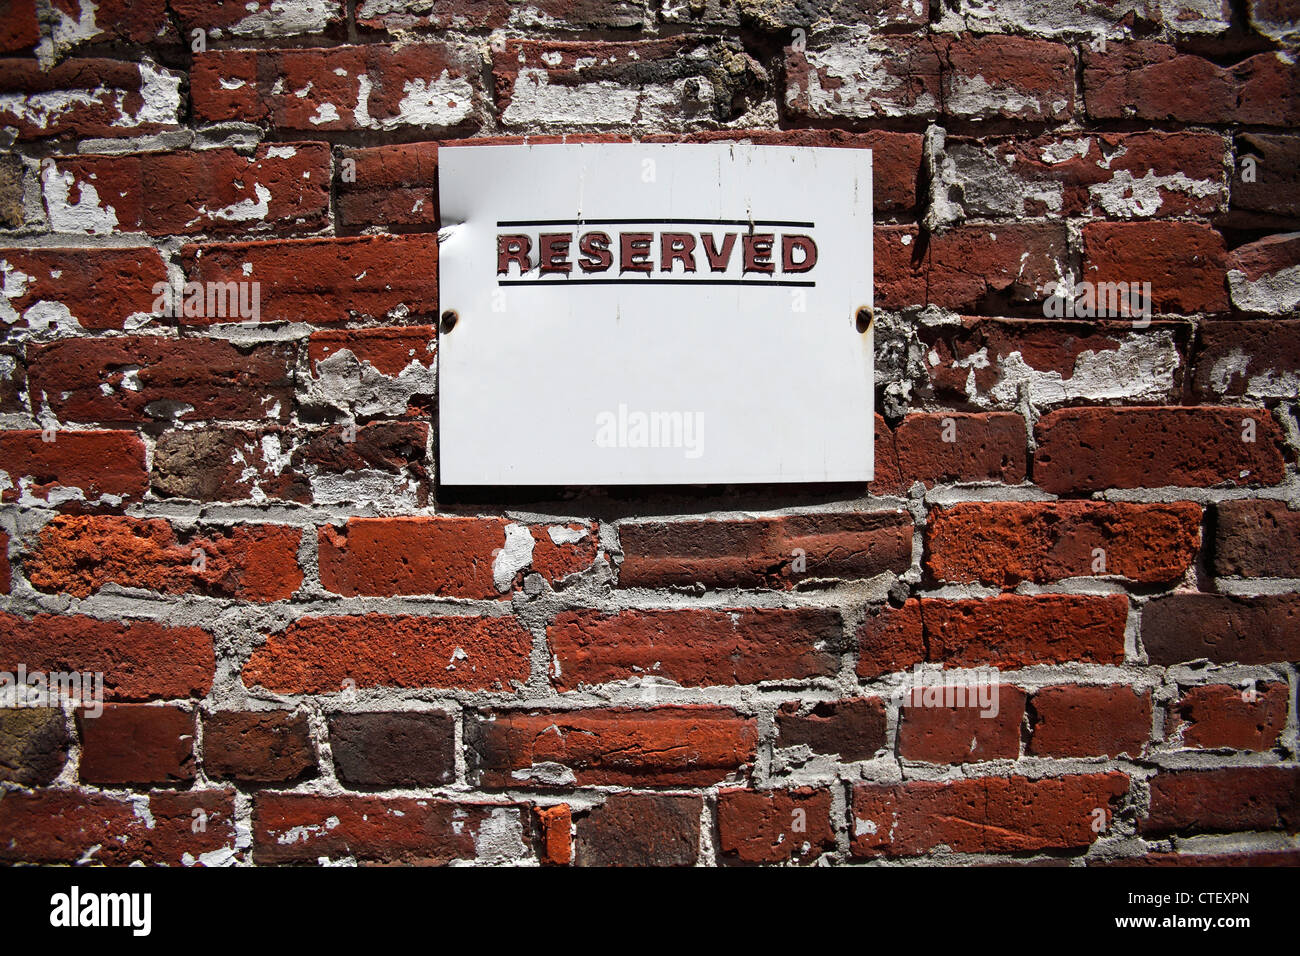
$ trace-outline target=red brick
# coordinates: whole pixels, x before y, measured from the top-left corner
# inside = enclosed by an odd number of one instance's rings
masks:
[[[1253,133],[1239,133],[1236,138],[1237,171],[1231,180],[1231,206],[1234,212],[1244,212],[1251,222],[1284,225],[1300,216],[1300,136]],[[1246,156],[1255,158],[1253,181],[1246,181],[1242,175]]]
[[[1138,691],[1126,686],[1100,686],[1062,685],[1037,690],[1030,699],[1031,733],[1027,753],[1034,756],[1063,757],[1119,756],[1123,753],[1135,758],[1142,756],[1152,733],[1152,696],[1149,690]]]
[[[1173,408],[1064,408],[1041,417],[1035,428],[1038,446],[1033,463],[1033,479],[1042,489],[1054,494],[1085,494],[1110,488],[1227,486],[1278,483],[1284,476],[1284,445],[1278,425],[1265,409],[1247,408],[1187,407]],[[1249,429],[1242,424],[1248,419],[1254,422],[1255,441],[1245,441]]]
[[[874,251],[876,276],[875,304],[878,308],[895,309],[930,304],[953,310],[1003,311],[1005,304],[1040,301],[1050,294],[1058,277],[1067,271],[1068,243],[1063,223],[1003,223],[992,226],[962,225],[932,236],[924,244],[916,225],[876,226]]]
[[[552,865],[569,865],[573,860],[572,815],[570,806],[565,804],[534,809],[538,827],[541,831],[541,850],[539,856],[542,863]]]
[[[0,412],[24,414],[29,411],[27,402],[26,373],[21,350],[16,346],[0,346],[0,369],[9,368],[8,373],[0,373]]]
[[[471,46],[427,41],[403,46],[374,44],[320,48],[209,51],[195,55],[191,78],[191,93],[196,120],[211,122],[239,121],[270,124],[279,129],[300,131],[393,130],[406,127],[440,131],[476,125],[474,79],[479,71]]]
[[[1093,831],[1094,809],[1105,810],[1107,825],[1129,787],[1129,777],[1119,773],[1097,773],[1033,780],[1022,777],[982,777],[940,782],[920,781],[890,785],[862,783],[853,787],[851,851],[854,857],[915,856],[943,846],[958,853],[1019,852],[1084,849],[1100,836]]]
[[[202,698],[210,691],[215,667],[214,637],[202,628],[186,626],[172,627],[149,621],[123,622],[99,620],[87,617],[40,614],[28,619],[0,612],[0,669],[14,673],[20,661],[30,670],[103,673],[104,698],[113,701],[140,701],[156,698]]]
[[[1031,665],[1072,662],[1116,664],[1124,661],[1124,633],[1129,602],[1124,595],[1086,596],[1045,594],[1034,596],[1009,595],[973,600],[921,599],[921,614],[930,661],[953,667],[986,666],[1017,668]]]
[[[177,18],[183,34],[188,37],[193,29],[200,28],[208,32],[212,38],[249,37],[256,38],[319,33],[337,28],[345,18],[345,8],[342,0],[314,0],[310,3],[279,3],[271,0],[168,0],[166,9]]]
[[[81,781],[110,786],[153,784],[172,785],[191,782],[195,776],[194,758],[195,714],[173,707],[160,707],[143,704],[106,704],[101,715],[93,716],[79,710],[77,720],[81,744],[79,774]]]
[[[75,42],[108,42],[113,41],[141,44],[153,42],[172,43],[177,40],[175,33],[169,29],[168,11],[174,7],[165,0],[95,0],[93,12],[88,6],[83,13],[83,0],[51,0],[52,7],[61,13],[60,21],[67,20],[78,25],[75,35]],[[180,0],[212,7],[222,0]]]
[[[1283,682],[1256,683],[1245,686],[1219,684],[1188,688],[1172,707],[1167,732],[1170,739],[1186,747],[1262,751],[1274,749],[1285,729],[1289,703],[1289,686]]]
[[[1043,583],[1065,578],[1114,575],[1136,583],[1170,583],[1180,581],[1196,557],[1200,539],[1201,507],[1193,503],[1147,504],[1063,501],[1059,502],[963,502],[931,511],[926,536],[926,569],[939,580],[1011,588],[1023,581]],[[1104,566],[1098,567],[1095,549],[1103,550]]]
[[[1216,663],[1263,664],[1300,660],[1300,594],[1280,594],[1245,597],[1203,593],[1177,593],[1152,600],[1142,609],[1141,635],[1149,660],[1154,664],[1176,664],[1205,658]]]
[[[345,227],[356,228],[368,226],[414,226],[437,227],[439,221],[437,189],[437,142],[425,142],[343,150],[341,171],[337,182],[339,223]]]
[[[874,495],[906,495],[909,486],[904,481],[899,467],[898,454],[894,433],[880,414],[876,412],[874,416],[873,427],[874,442],[873,457],[874,478],[868,485],[868,493]]]
[[[513,580],[501,590],[493,577],[497,553],[506,547],[508,521],[495,518],[436,517],[432,518],[353,518],[341,529],[323,525],[319,532],[321,582],[326,589],[346,595],[440,594],[466,598],[503,598],[517,582]],[[546,551],[554,581],[589,565],[595,557],[595,529],[565,552],[572,560],[559,560],[556,551]],[[529,528],[536,549],[538,542],[550,537],[546,525]]]
[[[152,485],[155,494],[205,501],[231,501],[275,499],[309,503],[322,497],[331,504],[339,493],[349,491],[347,478],[367,476],[364,495],[379,494],[372,480],[381,473],[391,476],[391,493],[422,506],[428,503],[431,481],[426,468],[428,425],[422,422],[376,422],[348,432],[345,426],[332,426],[321,430],[273,428],[266,429],[212,428],[166,431],[155,442]]]
[[[869,607],[864,622],[857,632],[858,652],[857,673],[860,678],[871,678],[907,669],[926,660],[926,649],[920,600],[910,598],[901,608]]]
[[[1276,315],[1292,315],[1300,306],[1300,292],[1295,288],[1294,277],[1300,269],[1300,232],[1272,236],[1237,247],[1228,256],[1228,284],[1233,306],[1242,312]]]
[[[1093,222],[1083,225],[1083,280],[1097,284],[1126,282],[1130,284],[1150,283],[1153,302],[1149,306],[1157,313],[1223,312],[1227,310],[1226,272],[1227,258],[1223,237],[1209,226],[1190,222]]]
[[[721,789],[717,798],[719,849],[723,857],[746,863],[773,863],[787,861],[810,861],[835,848],[835,837],[831,824],[831,791],[824,788],[804,787],[786,790]]]
[[[433,368],[436,349],[436,330],[431,326],[412,326],[407,327],[336,330],[327,330],[311,333],[308,342],[308,352],[312,373],[318,375],[318,363],[345,351],[351,353],[358,361],[368,363],[384,375],[397,376],[413,361],[428,368]]]
[[[35,0],[1,0],[0,5],[0,53],[11,53],[27,50],[36,44],[40,38],[40,31]]]
[[[862,119],[936,116],[940,113],[942,59],[930,37],[901,35],[875,36],[864,35],[833,43],[814,42],[803,49],[787,46],[784,51],[785,108],[796,116],[819,120]],[[870,68],[846,70],[844,64],[871,64]]]
[[[446,801],[441,799],[360,795],[323,795],[304,793],[259,793],[253,802],[253,856],[261,865],[315,863],[322,859],[410,865],[442,865],[458,860],[506,862],[529,854],[523,839],[529,825],[527,808],[521,805]],[[497,852],[481,856],[477,848],[480,842]]]
[[[886,716],[884,702],[878,697],[819,702],[801,705],[798,700],[782,704],[775,715],[777,735],[774,745],[781,748],[804,747],[817,754],[835,755],[845,761],[870,760],[886,743]]]
[[[85,597],[109,584],[157,590],[169,595],[193,593],[255,601],[275,601],[289,598],[301,584],[304,576],[297,563],[300,530],[280,525],[236,526],[227,531],[202,529],[183,537],[165,520],[110,516],[60,515],[44,526],[25,562],[29,580],[39,590]]]
[[[10,278],[6,290],[10,308],[22,314],[27,329],[35,332],[60,331],[69,325],[92,330],[123,329],[130,319],[157,314],[154,306],[159,297],[154,285],[168,282],[167,268],[157,250],[150,247],[133,248],[79,248],[0,249],[0,263],[25,277],[20,284]],[[8,294],[14,287],[21,287],[21,294]]]
[[[0,60],[0,103],[0,126],[14,128],[20,141],[55,137],[74,138],[138,136],[176,128],[180,120],[179,76],[163,68],[107,59],[66,59],[46,70],[33,58]],[[151,93],[152,102],[145,101],[146,90]],[[52,108],[41,108],[48,99]]]
[[[454,28],[498,28],[508,24],[519,27],[544,27],[552,29],[615,28],[640,27],[644,16],[644,0],[538,0],[525,6],[515,5],[506,0],[432,0],[421,4],[362,4],[357,11],[357,25],[368,29],[395,31],[413,27]]]
[[[1295,126],[1300,120],[1300,67],[1288,62],[1281,52],[1261,52],[1230,66],[1222,67],[1196,54],[1180,53],[1171,45],[1152,41],[1109,44],[1104,52],[1083,50],[1083,82],[1088,115],[1100,119],[1174,120],[1179,122]]]
[[[526,786],[544,788],[569,785],[658,786],[710,786],[734,776],[755,759],[757,740],[756,722],[724,707],[685,706],[646,709],[605,708],[571,711],[493,711],[466,719],[465,736],[472,782],[490,789]]]
[[[975,120],[998,119],[1040,121],[1061,121],[1069,118],[1074,112],[1074,56],[1066,44],[1014,36],[985,35],[953,38],[940,42],[943,59],[943,107],[946,115]]]
[[[937,483],[999,482],[1005,484],[1019,484],[1025,480],[1027,463],[1027,435],[1024,419],[1016,413],[981,413],[937,412],[908,414],[893,434],[904,487],[921,480],[928,488]]]
[[[316,774],[317,764],[306,713],[300,712],[277,711],[217,711],[203,717],[203,761],[205,773],[211,778],[256,783],[274,783],[289,782]]]
[[[1150,780],[1151,796],[1148,816],[1139,822],[1141,833],[1149,834],[1283,830],[1292,833],[1300,828],[1300,768],[1271,767],[1242,767],[1158,774]]]
[[[1255,577],[1300,577],[1300,510],[1291,510],[1284,501],[1229,500],[1216,505],[1216,524],[1214,550],[1214,568],[1217,575]]]
[[[997,219],[1030,216],[1068,216],[1089,215],[1122,219],[1212,215],[1223,211],[1228,203],[1229,140],[1214,132],[1142,132],[1131,133],[1049,134],[1032,139],[978,139],[947,137],[944,150],[952,165],[944,176],[960,188],[960,195],[949,197],[960,204],[968,217]]]
[[[771,609],[720,611],[698,609],[561,612],[546,631],[553,658],[552,683],[561,692],[650,674],[686,686],[756,684],[763,681],[835,676],[838,670],[842,627],[839,614],[826,609]]]
[[[189,245],[182,248],[182,261],[189,280],[202,283],[259,282],[261,322],[299,322],[324,325],[366,318],[389,319],[429,319],[437,314],[437,240],[435,235],[376,236]],[[183,317],[186,325],[209,325],[222,320],[217,316]]]
[[[45,441],[40,430],[0,432],[0,470],[7,474],[9,487],[0,490],[0,501],[13,502],[28,498],[46,499],[80,491],[87,501],[111,496],[121,499],[140,499],[148,487],[144,444],[135,433],[123,431],[84,431],[58,430],[45,435],[53,441]]]
[[[1294,394],[1296,369],[1300,369],[1300,319],[1286,320],[1253,319],[1249,321],[1230,320],[1202,322],[1199,327],[1192,383],[1193,396],[1202,401],[1214,402],[1246,396],[1259,399],[1287,398]]]
[[[57,707],[37,707],[24,705],[12,708],[0,708],[0,782],[11,783],[28,788],[49,785],[60,775],[67,761],[70,742],[64,711]]]
[[[152,419],[190,421],[214,419],[266,421],[287,421],[291,410],[293,347],[279,344],[239,347],[227,341],[126,336],[109,339],[71,339],[29,348],[29,386],[62,421],[115,423],[148,421]]]
[[[574,123],[576,110],[582,112],[581,124],[594,127],[661,127],[694,121],[725,122],[741,118],[747,106],[766,97],[767,75],[738,41],[714,37],[676,36],[626,43],[506,40],[504,48],[493,52],[492,71],[497,108],[503,127],[529,129],[566,128]],[[569,104],[555,105],[555,87],[563,88]]]
[[[327,222],[330,184],[330,155],[328,146],[320,143],[279,143],[260,146],[250,157],[230,149],[68,157],[55,160],[56,173],[45,172],[44,193],[56,231],[84,231],[81,227],[61,228],[56,211],[64,196],[80,191],[79,203],[112,210],[113,232],[143,232],[153,235],[188,235],[198,233],[298,232],[317,229]],[[92,187],[97,198],[90,197],[87,189]]]
[[[346,686],[514,691],[513,685],[528,681],[531,637],[514,618],[463,616],[394,616],[372,614],[357,616],[302,617],[257,648],[243,669],[245,687],[262,686],[277,693],[310,694],[339,692]]]
[[[344,785],[354,789],[434,787],[455,782],[455,720],[446,712],[411,712],[336,713],[328,716],[331,751],[338,778]]]
[[[183,792],[155,791],[126,799],[75,790],[56,789],[8,792],[0,803],[0,861],[16,863],[73,864],[86,861],[101,865],[124,866],[133,863],[176,865],[237,860],[233,790],[202,790]]]
[[[1020,731],[1025,709],[1025,692],[1007,684],[991,686],[986,680],[981,687],[975,683],[955,685],[950,689],[943,685],[913,688],[903,699],[898,725],[898,753],[901,758],[940,764],[959,764],[998,759],[1017,759],[1020,754]],[[986,709],[979,704],[980,698],[988,699],[991,705]],[[939,702],[939,707],[930,703],[932,697]]]
[[[633,522],[618,526],[624,556],[618,579],[622,587],[704,586],[718,589],[731,587],[791,589],[803,580],[869,578],[888,571],[903,573],[911,564],[912,520],[906,513],[826,513],[740,520],[712,520]]]
[[[700,820],[703,802],[699,796],[615,793],[577,822],[576,864],[580,866],[692,866],[697,862],[700,840]]]

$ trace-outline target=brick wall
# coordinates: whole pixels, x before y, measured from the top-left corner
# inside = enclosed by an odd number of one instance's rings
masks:
[[[0,314],[0,671],[102,673],[103,713],[70,705],[0,707],[0,861],[116,863],[481,862],[722,864],[806,862],[1300,863],[1296,690],[1300,643],[1300,237],[1300,8],[1287,0],[1150,0],[1067,4],[1033,0],[534,0],[224,3],[217,0],[4,0],[0,45]],[[572,134],[629,140],[724,139],[873,148],[876,168],[877,476],[870,488],[440,489],[435,441],[437,150],[440,140]],[[1072,282],[1151,282],[1151,321],[1051,314],[1053,289]],[[255,316],[160,303],[157,283],[228,283],[260,283]],[[996,714],[909,688],[941,685],[957,674],[996,691]],[[498,437],[549,411],[543,395]]]

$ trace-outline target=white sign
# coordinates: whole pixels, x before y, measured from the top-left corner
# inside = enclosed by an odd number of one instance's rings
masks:
[[[873,477],[872,220],[871,154],[868,150],[719,144],[568,144],[443,147],[439,152],[441,326],[438,341],[440,479],[447,485],[536,485],[867,481]]]

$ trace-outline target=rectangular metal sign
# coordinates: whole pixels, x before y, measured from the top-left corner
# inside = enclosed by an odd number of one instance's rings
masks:
[[[438,151],[440,205],[438,387],[441,482],[454,485],[621,484],[865,481],[873,477],[873,347],[869,316],[873,293],[871,153],[862,149],[703,144],[454,145]]]

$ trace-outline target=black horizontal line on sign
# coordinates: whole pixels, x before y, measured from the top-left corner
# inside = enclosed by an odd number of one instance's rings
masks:
[[[815,222],[768,220],[710,219],[676,218],[624,218],[596,219],[576,218],[572,219],[527,220],[497,221],[497,227],[553,226],[566,225],[622,225],[645,224],[691,224],[794,227],[815,228]]]
[[[533,286],[542,285],[562,286],[580,284],[612,285],[616,284],[643,285],[696,285],[753,286],[815,287],[815,281],[785,280],[703,279],[667,278],[660,279],[610,278],[596,278],[592,279],[540,279],[518,280],[498,280],[498,286],[515,285]]]

